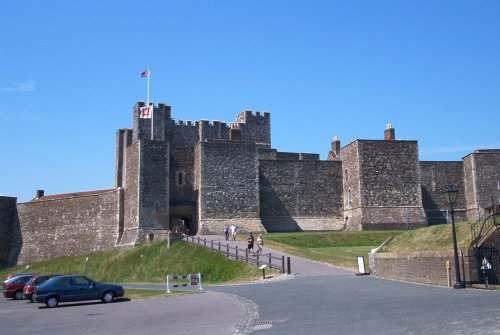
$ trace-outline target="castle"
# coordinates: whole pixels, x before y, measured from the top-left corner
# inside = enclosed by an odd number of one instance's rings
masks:
[[[171,108],[163,103],[151,104],[153,118],[143,117],[144,103],[139,101],[133,108],[133,129],[118,129],[116,137],[115,189],[55,195],[46,195],[40,189],[33,200],[20,204],[15,197],[0,197],[0,267],[15,264],[24,264],[57,256],[78,254],[92,251],[133,246],[153,240],[164,239],[169,231],[181,227],[194,234],[222,233],[225,224],[236,224],[241,232],[252,231],[282,232],[289,231],[408,229],[445,222],[448,208],[442,192],[451,184],[460,191],[460,196],[455,207],[458,220],[477,220],[489,206],[500,201],[500,150],[477,150],[459,161],[419,162],[417,141],[395,140],[395,128],[387,124],[383,140],[356,140],[342,147],[337,136],[333,139],[327,160],[320,160],[318,154],[280,152],[271,147],[271,118],[269,113],[244,111],[231,123],[201,120],[194,122],[171,119]]]

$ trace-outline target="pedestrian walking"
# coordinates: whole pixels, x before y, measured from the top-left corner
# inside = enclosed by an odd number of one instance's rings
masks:
[[[233,225],[231,225],[230,230],[233,241],[236,240],[237,230],[238,229],[237,226]]]
[[[257,240],[257,246],[258,248],[257,253],[262,253],[263,248],[264,244],[264,240],[263,239],[262,234],[259,234]]]
[[[252,233],[251,231],[247,237],[247,244],[248,252],[253,251],[254,245],[254,238]]]
[[[229,239],[229,225],[226,223],[224,227],[224,232],[226,241],[230,240]]]

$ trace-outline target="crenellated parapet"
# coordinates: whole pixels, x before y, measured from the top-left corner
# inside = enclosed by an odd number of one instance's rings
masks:
[[[207,120],[201,120],[199,124],[199,138],[202,142],[208,139],[229,139],[230,129],[226,122],[213,120],[211,123]]]
[[[168,131],[167,131],[171,123],[171,107],[165,104],[160,102],[156,105],[152,102],[149,103],[153,110],[150,117],[142,117],[145,115],[141,115],[141,108],[145,107],[145,103],[142,101],[138,101],[134,107],[133,112],[133,141],[134,143],[142,139],[164,140]],[[153,134],[151,132],[152,123],[154,125]]]
[[[252,142],[256,144],[260,147],[271,147],[271,125],[270,114],[269,112],[265,112],[261,114],[261,112],[254,112],[246,110],[237,115],[236,119],[236,123],[232,123],[230,126],[240,130],[242,139]]]

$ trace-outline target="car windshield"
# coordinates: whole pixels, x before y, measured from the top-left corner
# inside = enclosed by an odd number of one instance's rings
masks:
[[[34,284],[34,282],[36,279],[36,277],[34,277],[30,279],[26,284],[26,286],[30,286],[30,285]]]
[[[4,281],[4,283],[9,284],[11,284],[15,282],[19,279],[20,279],[21,276],[14,276],[14,277],[7,279],[9,280]]]
[[[50,285],[58,281],[59,277],[53,277],[49,279],[40,284],[39,286]]]

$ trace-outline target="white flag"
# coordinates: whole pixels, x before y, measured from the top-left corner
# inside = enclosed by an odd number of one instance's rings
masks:
[[[152,117],[152,106],[146,106],[144,107],[140,107],[140,118],[146,118],[148,119]]]

